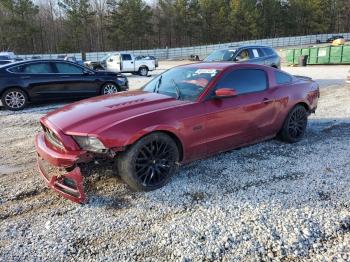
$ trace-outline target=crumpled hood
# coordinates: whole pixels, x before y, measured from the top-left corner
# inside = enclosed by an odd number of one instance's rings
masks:
[[[129,92],[125,92],[112,95],[99,96],[74,103],[49,113],[44,117],[53,125],[68,135],[80,135],[97,134],[109,127],[120,122],[126,121],[140,115],[149,113],[166,108],[183,104],[189,102],[177,100],[168,96],[156,93],[150,93],[142,91],[133,91]]]

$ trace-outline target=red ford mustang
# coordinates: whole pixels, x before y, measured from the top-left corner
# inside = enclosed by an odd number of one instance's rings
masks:
[[[36,148],[38,156],[38,166],[41,174],[51,187],[65,197],[76,202],[84,202],[86,198],[83,186],[83,177],[80,168],[83,164],[101,158],[115,160],[119,175],[133,190],[142,191],[154,190],[166,184],[177,169],[178,165],[218,153],[278,136],[286,142],[297,142],[304,136],[308,115],[316,110],[319,93],[318,85],[309,78],[292,76],[282,71],[272,68],[258,65],[223,63],[199,63],[176,67],[165,72],[148,83],[141,90],[96,97],[68,105],[45,116],[40,120],[44,131],[36,136]]]

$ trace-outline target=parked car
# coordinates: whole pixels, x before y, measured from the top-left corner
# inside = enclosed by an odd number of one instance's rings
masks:
[[[28,61],[18,62],[6,65],[0,67],[0,95],[2,103],[8,110],[19,110],[24,109],[28,102],[32,102],[52,100],[56,101],[60,99],[75,98],[84,98],[104,94],[110,94],[128,89],[128,80],[124,75],[110,72],[97,72],[87,68],[71,62],[62,60],[32,60]]]
[[[210,62],[229,61],[243,63],[251,63],[270,66],[276,68],[280,68],[281,60],[279,56],[273,48],[267,46],[252,45],[248,46],[244,46],[232,47],[227,49],[217,50],[211,53],[203,62]]]
[[[326,42],[329,43],[331,43],[335,40],[339,39],[343,39],[345,38],[341,35],[333,35],[332,37],[328,38]]]
[[[123,53],[115,53],[113,54],[109,54],[104,57],[100,62],[95,62],[87,61],[85,64],[91,68],[98,70],[104,70],[113,72],[132,73],[137,73],[142,76],[147,76],[149,71],[155,70],[156,66],[156,61],[151,59],[137,59],[133,54]]]
[[[0,52],[0,66],[6,64],[12,63],[18,61],[22,61],[23,59],[18,57],[12,52]]]
[[[115,161],[117,172],[132,189],[138,191],[156,190],[166,184],[175,172],[178,164],[183,164],[221,152],[278,136],[284,141],[293,143],[302,139],[306,129],[308,116],[316,110],[319,94],[318,84],[308,78],[296,77],[274,68],[251,64],[219,63],[196,63],[170,69],[148,83],[141,90],[93,98],[71,104],[50,113],[40,119],[43,130],[35,139],[39,171],[50,187],[65,197],[76,202],[84,202],[86,198],[83,186],[83,176],[81,169],[84,164],[101,158]]]

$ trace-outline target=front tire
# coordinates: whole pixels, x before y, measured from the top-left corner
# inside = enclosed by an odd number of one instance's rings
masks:
[[[289,113],[286,118],[285,120],[282,128],[279,135],[281,139],[282,140],[289,143],[294,143],[300,141],[303,137],[305,133],[307,125],[307,121],[308,113],[304,106],[300,105],[296,105]]]
[[[101,95],[105,95],[117,93],[119,90],[117,85],[113,83],[107,83],[103,85],[101,89]]]
[[[6,109],[10,110],[15,111],[21,110],[25,108],[28,102],[28,97],[26,93],[22,90],[18,88],[11,88],[13,89],[6,90],[3,94],[1,99],[2,103]]]
[[[179,159],[179,151],[177,146],[173,139],[167,135],[163,133],[156,132],[142,138],[133,145],[125,152],[121,154],[117,161],[118,172],[121,177],[128,186],[135,191],[149,191],[157,189],[167,184],[177,169],[177,163]]]

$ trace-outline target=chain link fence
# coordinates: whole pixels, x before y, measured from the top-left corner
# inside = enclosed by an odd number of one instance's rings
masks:
[[[139,55],[154,56],[160,60],[188,59],[192,55],[198,55],[201,59],[205,57],[215,50],[227,48],[242,45],[265,45],[277,48],[296,46],[303,46],[311,44],[325,43],[327,39],[335,35],[342,35],[345,39],[350,40],[350,33],[336,33],[334,34],[323,34],[302,36],[274,38],[255,40],[244,41],[227,43],[210,45],[196,46],[190,47],[170,48],[143,50],[130,50],[118,51],[119,52],[124,52]],[[75,56],[78,60],[82,59],[82,53],[62,53],[60,54],[34,54],[35,56],[39,56],[43,59],[54,59],[61,55]],[[117,51],[110,51],[111,52],[92,52],[86,53],[86,60],[91,61],[98,61],[108,54],[113,53]],[[18,55],[25,59],[31,59],[34,55]]]

